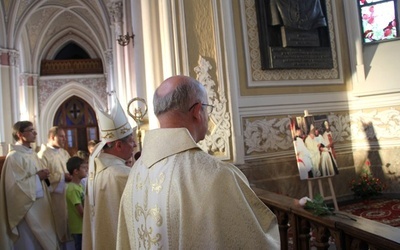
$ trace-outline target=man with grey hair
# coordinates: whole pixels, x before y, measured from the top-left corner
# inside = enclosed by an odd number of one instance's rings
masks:
[[[131,170],[121,201],[117,240],[117,249],[161,248],[166,249],[280,249],[280,240],[276,217],[258,198],[249,186],[248,181],[242,172],[232,164],[221,162],[200,149],[196,143],[204,139],[208,129],[208,118],[214,107],[209,104],[207,94],[203,85],[194,79],[186,76],[174,76],[165,80],[156,90],[153,101],[155,114],[159,121],[161,128],[146,132],[142,154]]]
[[[99,123],[101,142],[97,144],[93,152],[89,158],[89,173],[84,204],[84,212],[82,234],[82,249],[88,249],[103,250],[115,249],[116,245],[117,224],[119,209],[119,202],[131,169],[125,165],[125,161],[131,157],[136,144],[133,134],[134,130],[129,123],[124,111],[116,97],[112,96],[114,104],[110,111],[103,109],[95,101],[95,109],[97,118]]]

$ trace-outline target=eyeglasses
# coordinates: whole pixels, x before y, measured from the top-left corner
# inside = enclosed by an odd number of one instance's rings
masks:
[[[36,131],[36,130],[32,128],[33,129],[29,129],[22,132],[31,132],[31,133]]]
[[[200,104],[204,107],[206,107],[208,115],[209,114],[211,114],[213,110],[214,106],[213,105],[201,103],[198,102],[194,104],[189,108],[188,112],[189,111],[190,111],[198,104]]]

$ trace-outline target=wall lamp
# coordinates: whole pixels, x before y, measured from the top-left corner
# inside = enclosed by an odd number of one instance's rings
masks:
[[[119,35],[119,38],[117,40],[119,45],[123,46],[127,46],[129,44],[131,39],[132,39],[132,43],[134,46],[134,36],[135,36],[134,34],[130,35],[129,35],[128,31],[126,35]]]

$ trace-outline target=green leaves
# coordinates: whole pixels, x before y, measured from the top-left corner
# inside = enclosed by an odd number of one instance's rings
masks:
[[[305,205],[304,208],[308,210],[312,211],[313,214],[319,216],[329,215],[333,215],[333,208],[329,207],[324,203],[324,199],[320,194],[316,194],[314,198],[310,201],[308,200]]]
[[[380,179],[373,176],[371,172],[365,169],[364,169],[361,174],[358,180],[353,179],[350,183],[351,191],[353,191],[355,196],[355,197],[359,197],[363,199],[367,199],[373,196],[381,195],[382,191],[386,189],[386,184],[382,183]]]

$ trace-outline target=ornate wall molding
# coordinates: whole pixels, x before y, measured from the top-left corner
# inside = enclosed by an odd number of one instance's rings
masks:
[[[118,1],[116,2],[112,2],[107,4],[109,15],[111,20],[115,27],[115,35],[117,36],[122,34],[123,32],[122,26],[123,18],[123,3],[122,1]]]
[[[255,9],[255,0],[243,0],[244,10],[245,40],[247,36],[247,58],[249,61],[248,65],[249,86],[268,86],[297,85],[308,85],[326,83],[343,83],[341,74],[340,55],[339,47],[337,45],[336,47],[337,35],[335,31],[336,28],[333,15],[334,12],[331,0],[326,0],[327,17],[327,21],[329,25],[329,31],[331,46],[334,68],[330,69],[305,69],[297,70],[293,69],[287,70],[261,70],[261,57],[260,53],[256,10]],[[293,80],[297,80],[294,85]]]
[[[40,126],[38,132],[38,145],[41,143],[46,141],[47,132],[53,124],[54,117],[60,105],[69,98],[73,96],[76,96],[88,102],[93,107],[93,100],[105,104],[107,103],[105,84],[104,79],[99,78],[97,79],[73,79],[71,78],[66,80],[45,80],[41,79],[39,86],[44,86],[43,82],[50,81],[54,82],[55,84],[47,84],[47,86],[52,85],[52,87],[57,84],[57,88],[52,88],[45,92],[46,98],[46,102],[40,108],[38,123]],[[41,97],[40,93],[38,96]]]
[[[105,73],[106,72],[108,68],[108,67],[105,66],[108,65],[106,66],[109,66],[110,68],[113,64],[113,52],[112,50],[108,50],[104,52],[105,59],[105,63],[107,64],[103,66],[105,67],[104,68]]]
[[[20,65],[20,54],[19,52],[14,50],[10,50],[8,53],[9,57],[9,65],[13,67],[19,67]]]
[[[360,110],[349,113],[341,112],[336,114],[332,113],[327,116],[330,123],[337,149],[344,148],[357,148],[368,149],[372,147],[381,147],[397,145],[400,139],[400,107],[381,109]],[[288,154],[293,152],[293,143],[289,129],[290,116],[286,117],[256,117],[243,119],[243,129],[245,149],[245,154],[247,158],[260,157],[260,154],[267,155],[278,155],[290,150]]]
[[[199,143],[199,146],[205,151],[211,153],[221,159],[230,159],[229,145],[231,134],[230,114],[227,109],[227,100],[223,85],[221,84],[217,85],[208,72],[208,71],[212,69],[211,63],[206,60],[200,55],[198,62],[198,66],[194,68],[197,75],[197,80],[205,86],[208,94],[208,103],[214,106],[214,110],[209,116],[209,130],[204,140]]]
[[[122,1],[118,1],[116,2],[112,2],[107,4],[108,9],[110,17],[113,23],[118,22],[122,22],[123,16],[123,5]]]
[[[104,77],[93,77],[91,78],[76,78],[54,79],[56,78],[48,79],[40,79],[38,84],[39,86],[38,90],[39,104],[39,112],[45,106],[50,96],[60,88],[70,82],[76,82],[84,86],[89,89],[94,93],[101,98],[101,101],[105,104],[107,104],[107,96],[106,91],[107,93],[106,81]],[[91,104],[91,100],[86,100],[89,101]]]

